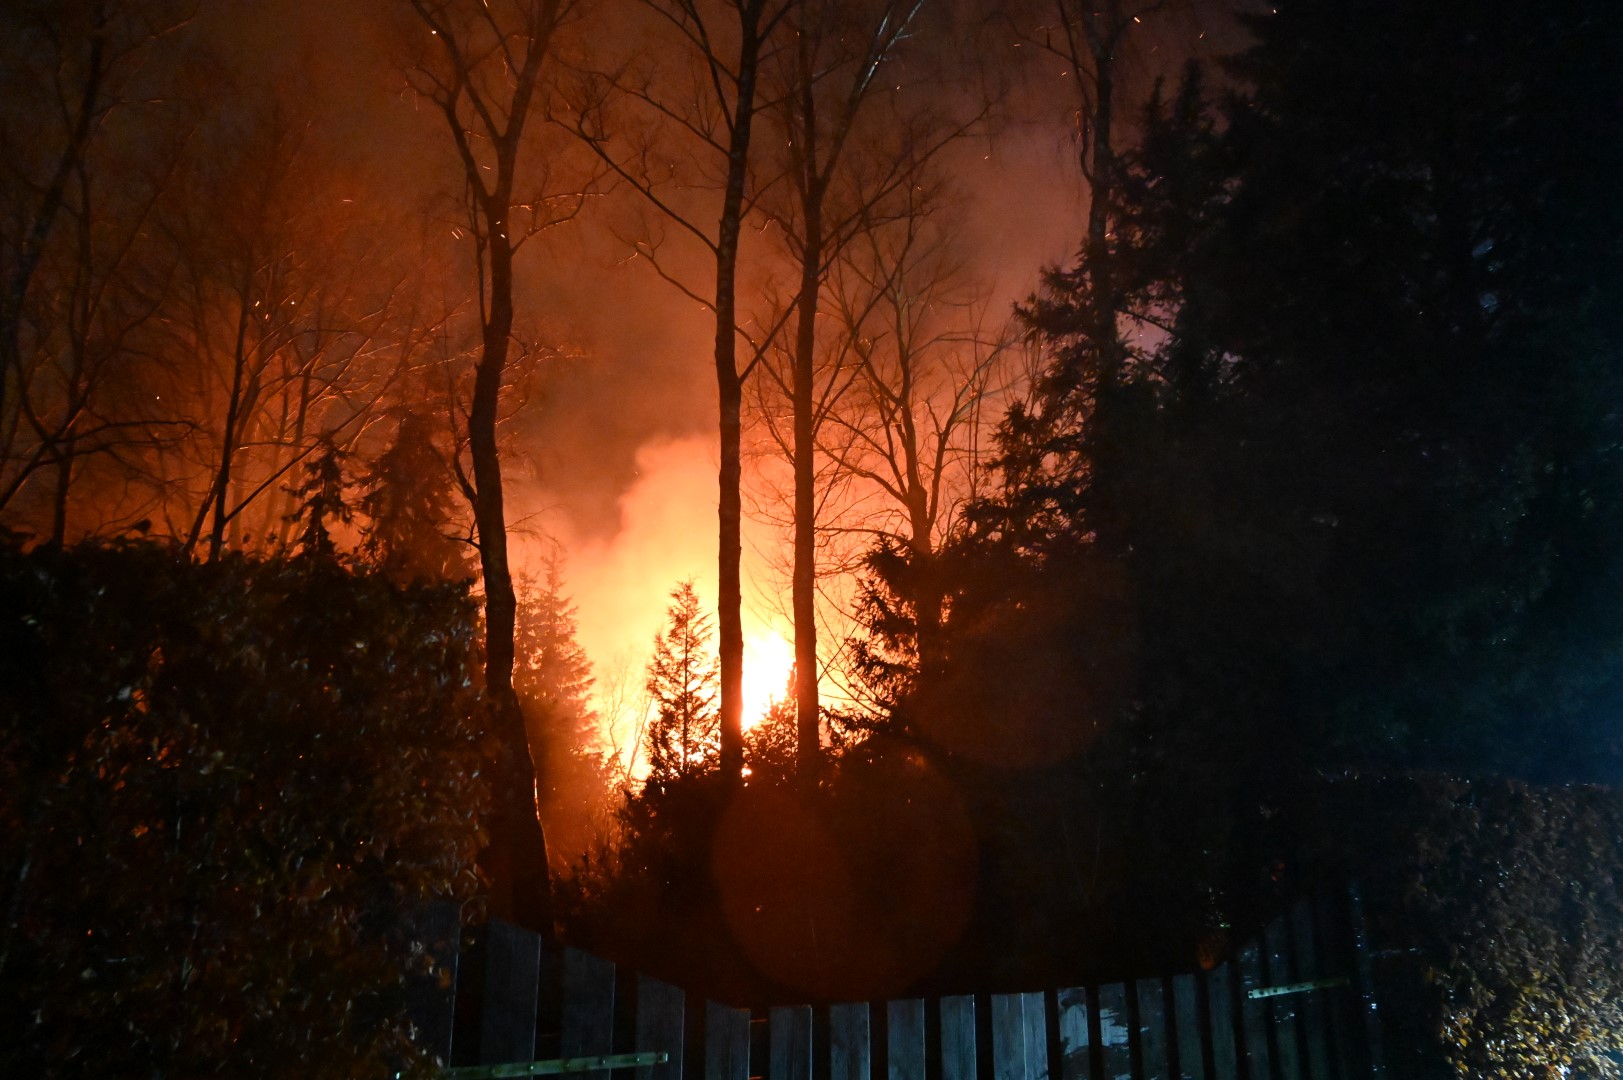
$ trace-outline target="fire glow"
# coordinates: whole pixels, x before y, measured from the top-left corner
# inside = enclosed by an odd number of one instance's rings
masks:
[[[628,758],[646,716],[643,685],[655,635],[665,627],[672,588],[691,580],[714,624],[717,590],[715,531],[717,496],[714,440],[698,437],[647,442],[637,453],[637,479],[620,499],[620,529],[611,537],[572,536],[563,514],[548,520],[567,553],[565,587],[577,607],[577,639],[594,664],[594,704],[602,719],[602,743]],[[793,663],[792,634],[775,598],[779,575],[762,554],[782,542],[770,525],[746,520],[743,570],[747,601],[742,615],[745,640],[743,722],[746,729],[760,722],[775,700],[783,698]],[[538,568],[543,551],[525,549],[523,560]]]

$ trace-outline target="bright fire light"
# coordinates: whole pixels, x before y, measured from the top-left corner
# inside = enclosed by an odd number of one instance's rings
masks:
[[[743,727],[747,730],[765,718],[774,700],[782,699],[786,693],[787,683],[794,661],[793,647],[778,633],[769,630],[762,633],[753,633],[746,636],[743,681]]]

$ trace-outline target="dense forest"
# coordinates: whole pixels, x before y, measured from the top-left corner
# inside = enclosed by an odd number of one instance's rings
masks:
[[[0,1062],[15,1075],[369,1075],[423,1068],[404,1008],[401,913],[434,896],[523,924],[716,998],[752,1005],[1022,989],[1213,966],[1294,898],[1360,883],[1395,986],[1395,1076],[1618,1076],[1623,1025],[1623,336],[1623,15],[1596,0],[1383,2],[945,4],[900,0],[372,0],[352,5],[27,0],[0,14]],[[582,621],[619,610],[604,587],[572,593],[568,514],[624,496],[662,438],[706,439],[705,574],[645,550],[636,585],[664,619],[629,665],[583,647]],[[780,617],[794,664],[767,672],[749,647],[754,604]],[[1026,199],[1060,261],[1044,267],[1004,213]],[[668,521],[655,542],[681,549],[687,526]]]

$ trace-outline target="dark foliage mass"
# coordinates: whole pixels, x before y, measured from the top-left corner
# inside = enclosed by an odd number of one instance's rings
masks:
[[[1623,777],[1615,717],[1623,668],[1623,205],[1612,193],[1623,170],[1623,26],[1607,4],[1389,5],[1286,0],[1248,23],[1254,43],[1218,74],[1196,70],[1155,94],[1097,198],[1110,199],[1108,240],[1049,277],[1023,314],[1049,359],[1032,396],[999,430],[1001,490],[972,508],[961,537],[933,557],[927,583],[894,544],[875,553],[868,597],[872,634],[858,652],[885,712],[848,726],[869,737],[810,791],[763,779],[741,795],[665,783],[628,802],[621,863],[590,883],[584,931],[657,963],[804,995],[1041,985],[1194,964],[1220,954],[1290,893],[1363,877],[1381,934],[1413,958],[1408,1031],[1432,1063],[1466,1076],[1541,1076],[1569,1061],[1605,1072],[1618,986],[1617,800],[1604,790],[1561,786]],[[887,865],[932,881],[944,915],[922,965],[872,942],[841,972],[818,925],[892,926],[883,904],[911,902]],[[755,892],[728,847],[769,819],[779,892]],[[908,863],[871,827],[922,807],[929,825],[908,841],[931,868]],[[916,611],[939,602],[943,617],[931,657],[920,660]]]
[[[249,122],[215,154],[152,150],[148,179],[120,164],[166,128],[121,105],[168,94],[137,62],[186,19],[131,20],[139,5],[26,6],[16,57],[1,146],[18,149],[2,193],[14,211],[0,255],[0,505],[43,546],[0,557],[0,1073],[347,1076],[412,1065],[394,920],[423,896],[473,896],[482,844],[495,907],[550,927],[536,794],[562,863],[611,815],[614,835],[563,883],[559,913],[572,940],[714,998],[751,1004],[1048,987],[1216,964],[1297,894],[1361,883],[1379,945],[1396,1075],[1531,1078],[1581,1070],[1612,1076],[1623,995],[1623,802],[1623,662],[1623,6],[1596,0],[1275,0],[1244,20],[1243,51],[1125,104],[1136,21],[1120,4],[1085,5],[1022,44],[1066,57],[1082,94],[1079,156],[1091,191],[1085,240],[1018,312],[1039,357],[1036,378],[965,468],[963,512],[951,522],[935,488],[994,380],[980,343],[927,319],[905,334],[844,311],[861,384],[879,382],[887,349],[903,374],[845,434],[889,447],[909,527],[870,552],[854,666],[868,709],[818,716],[808,631],[795,693],[746,736],[739,726],[738,476],[743,394],[734,311],[740,236],[778,234],[763,181],[783,171],[748,147],[756,74],[793,54],[776,37],[814,8],[743,5],[735,119],[680,120],[633,65],[616,91],[653,105],[671,134],[729,132],[719,233],[680,220],[714,254],[722,456],[723,614],[713,627],[690,586],[678,589],[647,676],[646,780],[603,813],[589,669],[557,566],[517,594],[509,569],[495,432],[514,343],[515,167],[525,116],[564,117],[626,184],[660,194],[661,132],[620,160],[612,101],[570,105],[543,87],[556,11],[518,31],[479,6],[414,5],[456,75],[432,81],[457,138],[462,94],[513,102],[506,133],[459,140],[480,266],[479,343],[442,344],[482,358],[432,409],[395,384],[434,350],[405,344],[393,375],[377,342],[436,339],[319,265],[325,192],[278,124]],[[811,375],[819,292],[836,307],[871,269],[880,309],[954,308],[932,265],[885,252],[880,229],[869,269],[803,245],[801,375]],[[902,355],[957,347],[972,358],[944,420]],[[474,24],[532,48],[523,71],[454,42]],[[937,182],[921,171],[898,220],[877,202],[857,216],[922,230]],[[73,535],[157,530],[182,545],[63,546]],[[463,585],[478,549],[486,582],[488,648]],[[800,505],[799,595],[810,597],[814,510]],[[799,476],[843,452],[797,428]],[[937,419],[934,474],[918,469],[924,412]]]
[[[469,659],[474,615],[461,587],[398,589],[379,575],[356,575],[318,557],[263,561],[234,556],[198,566],[168,547],[142,544],[0,553],[0,850],[6,909],[0,975],[0,1071],[12,1076],[205,1075],[225,1064],[244,1075],[352,1077],[414,1063],[401,990],[408,957],[391,934],[404,910],[426,897],[476,892],[474,864],[489,796],[481,771]]]
[[[1332,872],[1357,875],[1369,895],[1372,931],[1384,945],[1376,969],[1394,1075],[1517,1078],[1617,1075],[1623,1032],[1618,973],[1623,967],[1623,799],[1615,790],[1593,787],[1539,787],[1504,778],[1469,781],[1437,774],[1385,777],[1350,774],[1317,786],[1301,817],[1301,850],[1328,859]]]

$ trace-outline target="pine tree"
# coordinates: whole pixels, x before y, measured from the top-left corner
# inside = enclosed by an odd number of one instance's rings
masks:
[[[345,456],[329,438],[322,437],[314,456],[303,466],[304,478],[302,482],[287,489],[300,503],[287,520],[300,523],[293,549],[295,554],[313,558],[334,559],[338,552],[329,527],[332,522],[348,524],[353,520],[354,509],[346,499],[342,464]]]
[[[419,581],[452,581],[474,576],[469,547],[446,532],[453,519],[454,496],[449,467],[435,446],[432,426],[426,418],[410,411],[402,413],[395,440],[375,462],[362,483],[365,492],[358,507],[368,520],[360,550],[361,558],[401,585]]]
[[[719,766],[720,722],[718,707],[719,665],[711,644],[713,633],[709,617],[703,613],[690,580],[672,590],[666,630],[656,635],[646,686],[656,713],[644,741],[650,767],[650,785],[700,775]]]

